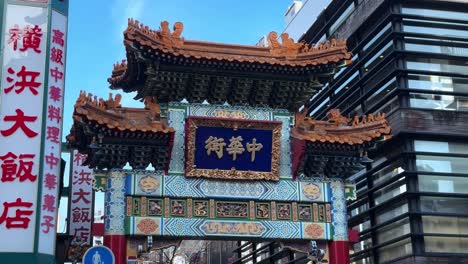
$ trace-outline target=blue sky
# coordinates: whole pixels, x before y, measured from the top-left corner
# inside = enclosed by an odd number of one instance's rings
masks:
[[[78,0],[70,1],[68,29],[68,43],[66,71],[66,86],[64,116],[63,139],[69,133],[72,123],[73,106],[81,90],[85,90],[103,98],[107,98],[109,92],[117,93],[120,91],[111,91],[108,87],[107,79],[111,74],[114,63],[125,58],[125,52],[123,44],[123,32],[127,25],[127,18],[134,18],[154,29],[158,29],[161,21],[168,20],[172,26],[177,20],[184,23],[183,38],[189,39],[240,44],[255,44],[264,35],[268,34],[272,30],[280,32],[285,28],[284,13],[293,0],[172,0],[168,1],[156,0]],[[144,107],[141,103],[132,100],[133,95],[123,94],[122,106]],[[103,193],[98,193],[96,199],[96,208],[103,208]],[[60,211],[62,227],[63,228],[66,202],[62,201]],[[64,156],[68,161],[68,154]]]
[[[151,28],[158,29],[160,21],[167,20],[172,25],[176,20],[184,23],[183,38],[190,39],[241,44],[255,44],[262,36],[267,34],[272,30],[280,32],[285,28],[284,13],[293,0],[221,0],[217,1],[209,0],[173,0],[169,1],[155,0],[114,0],[108,1],[81,0],[70,1],[69,14],[68,43],[66,77],[66,85],[64,117],[64,137],[68,134],[72,123],[73,106],[81,89],[107,99],[109,91],[107,79],[110,75],[115,62],[125,58],[125,52],[123,44],[123,32],[127,25],[127,19],[131,17],[137,19]],[[132,95],[123,94],[122,105],[143,106],[141,103],[132,101]],[[119,91],[112,91],[115,95]]]

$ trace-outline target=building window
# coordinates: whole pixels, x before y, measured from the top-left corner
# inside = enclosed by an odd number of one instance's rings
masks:
[[[430,26],[420,22],[415,23],[408,20],[404,20],[404,22],[407,21],[406,22],[403,26],[403,31],[405,32],[412,33],[425,34],[442,36],[455,37],[465,38],[468,37],[468,32],[467,30],[463,30],[447,28],[442,28],[442,26],[448,26],[444,24],[440,24],[439,23],[440,27]],[[419,25],[414,25],[417,24]]]
[[[377,229],[376,234],[378,243],[381,244],[396,238],[410,233],[410,227],[409,220],[410,219],[407,218],[400,220],[393,223],[384,227]]]
[[[388,210],[381,211],[376,214],[376,223],[379,224],[383,223],[392,219],[408,212],[408,205],[409,204],[405,203],[404,204],[394,207]]]
[[[374,173],[373,178],[372,176],[373,181],[373,185],[376,186],[383,182],[403,173],[405,171],[403,168],[403,164],[402,160],[397,161]]]
[[[440,54],[444,54],[454,56],[468,56],[468,48],[459,47],[455,47],[441,44],[439,45],[421,44],[409,43],[405,43],[405,49],[409,51],[423,52],[427,52]]]
[[[449,11],[439,10],[428,9],[418,8],[403,7],[402,9],[402,13],[405,14],[422,16],[426,17],[430,17],[446,19],[449,18],[451,19],[464,20],[468,21],[468,17],[466,13],[464,12]]]
[[[415,151],[426,152],[448,153],[457,154],[468,154],[468,144],[466,143],[453,142],[433,141],[419,140],[415,140],[414,143],[414,147]]]
[[[355,84],[358,80],[359,72],[357,71],[353,74],[337,88],[335,90],[335,94],[338,94],[341,90],[346,89],[348,89]]]
[[[367,220],[352,227],[351,229],[361,232],[362,232],[370,228],[371,226],[370,220],[368,218]]]
[[[468,97],[449,95],[432,94],[420,93],[410,93],[409,96],[410,102],[410,106],[414,108],[421,108],[443,110],[449,110],[468,111]]]
[[[468,78],[449,77],[445,76],[429,75],[419,75],[410,74],[408,77],[408,85],[410,89],[427,90],[437,91],[450,92],[468,93]]]
[[[407,68],[410,70],[432,71],[437,72],[443,72],[463,74],[468,74],[468,65],[465,64],[465,62],[462,62],[450,60],[435,59],[427,58],[409,58],[406,64]]]
[[[388,32],[390,32],[391,27],[391,23],[389,23],[366,44],[362,49],[363,53],[364,52],[372,46],[374,46],[375,42],[381,38],[382,36]]]
[[[396,183],[377,191],[375,191],[373,195],[374,197],[375,204],[378,205],[407,191],[406,185],[404,184],[401,185],[401,182],[404,182],[405,178],[406,177],[402,177]]]
[[[435,253],[466,253],[468,246],[468,237],[450,237],[428,236],[424,236],[425,247],[425,251]]]
[[[464,198],[439,197],[438,197],[423,196],[420,200],[421,207],[421,211],[427,213],[449,213],[458,214],[463,213],[468,214],[467,209],[468,199]]]
[[[353,248],[354,252],[353,254],[355,254],[361,251],[368,249],[372,247],[372,239],[370,238],[363,240],[359,242],[353,244]]]
[[[375,55],[368,60],[364,65],[364,71],[366,72],[371,71],[374,67],[380,63],[380,61],[390,54],[394,50],[391,48],[393,45],[393,41],[388,42],[385,46],[375,53]]]
[[[410,238],[382,247],[378,249],[379,259],[379,263],[387,262],[388,261],[404,256],[412,254],[412,246]]]
[[[370,95],[366,101],[367,107],[370,108],[382,100],[385,96],[393,91],[397,88],[396,77],[394,77],[387,82],[379,88],[372,94]]]
[[[431,156],[427,155],[416,155],[416,166],[418,171],[423,172],[432,172],[453,173],[468,173],[468,158],[452,157]]]
[[[342,24],[351,14],[354,10],[355,9],[355,5],[353,1],[351,4],[351,5],[346,8],[346,9],[332,25],[330,26],[329,31],[328,30],[330,37],[335,31],[335,30],[339,28]]]
[[[453,193],[468,194],[468,177],[459,177],[426,175],[419,175],[419,187],[420,191],[425,192]]]
[[[424,233],[439,234],[452,234],[456,235],[463,234],[468,234],[468,218],[458,217],[433,216],[432,216],[422,216],[423,229]]]

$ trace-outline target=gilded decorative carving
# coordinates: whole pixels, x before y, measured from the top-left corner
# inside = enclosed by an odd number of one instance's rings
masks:
[[[317,141],[322,142],[337,143],[354,145],[370,141],[383,135],[389,137],[391,129],[383,113],[374,114],[370,114],[361,118],[356,115],[353,119],[342,116],[339,109],[333,109],[328,114],[328,120],[326,121],[314,120],[307,116],[305,112],[296,114],[296,122],[295,127],[291,129],[291,135],[293,138],[315,142]]]
[[[186,214],[186,201],[182,200],[172,200],[171,203],[171,215],[174,216],[185,216]]]
[[[257,203],[256,205],[256,209],[255,211],[257,220],[258,219],[265,219],[270,218],[270,204],[268,203]]]
[[[277,181],[279,180],[280,159],[281,143],[281,123],[277,122],[266,122],[246,121],[227,119],[192,119],[190,118],[187,120],[188,124],[188,130],[186,135],[187,139],[186,147],[187,151],[186,166],[186,177],[201,177],[225,179],[257,180],[261,179]],[[273,139],[272,143],[271,166],[271,171],[269,172],[243,171],[234,169],[229,170],[209,169],[200,169],[195,167],[195,142],[196,130],[198,126],[221,127],[237,129],[235,128],[264,129],[272,129],[272,135]],[[221,148],[209,149],[213,151],[219,150]],[[222,153],[217,153],[218,157],[222,157]]]
[[[249,213],[248,212],[249,208],[248,203],[244,202],[216,202],[216,215],[217,217],[238,218],[244,218],[248,217]]]
[[[148,215],[151,216],[161,216],[163,211],[163,203],[161,199],[148,199]]]
[[[197,217],[207,217],[208,215],[208,201],[194,201],[193,204],[193,215]]]
[[[277,205],[277,218],[280,220],[290,220],[291,218],[292,213],[291,204],[279,203]]]
[[[312,210],[311,205],[305,205],[302,204],[298,205],[298,219],[301,220],[312,220]]]

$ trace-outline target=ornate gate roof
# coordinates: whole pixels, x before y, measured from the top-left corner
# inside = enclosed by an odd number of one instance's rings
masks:
[[[149,96],[155,96],[162,103],[185,99],[192,103],[200,103],[206,100],[210,103],[222,104],[226,101],[232,105],[268,106],[274,108],[284,108],[293,110],[305,103],[323,83],[334,73],[336,68],[347,64],[352,55],[347,49],[345,40],[332,40],[310,46],[304,43],[296,43],[285,33],[281,34],[282,44],[277,39],[277,35],[274,31],[269,34],[270,47],[239,45],[189,40],[185,40],[182,36],[183,24],[179,22],[175,23],[173,33],[169,29],[169,22],[163,21],[159,30],[153,30],[133,19],[129,19],[128,26],[124,33],[124,42],[128,59],[114,65],[112,75],[108,80],[112,89],[122,89],[126,92],[137,91],[137,100]]]

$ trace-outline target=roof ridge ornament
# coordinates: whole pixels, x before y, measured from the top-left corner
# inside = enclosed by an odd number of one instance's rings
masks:
[[[161,43],[168,48],[180,48],[184,43],[184,39],[181,35],[184,27],[182,22],[175,22],[173,26],[173,32],[170,31],[169,26],[169,21],[162,21],[160,24],[160,30],[152,30],[147,26],[137,20],[132,19],[134,18],[128,18],[128,27],[126,32],[131,31],[137,30],[149,37],[153,40]]]
[[[272,30],[268,36],[270,54],[274,56],[282,56],[295,58],[300,54],[312,54],[327,50],[334,48],[340,49],[342,48],[347,49],[347,41],[345,40],[334,39],[328,40],[324,42],[314,43],[309,46],[305,41],[296,42],[291,38],[290,38],[288,33],[284,32],[280,36],[282,43],[280,44],[278,40],[278,36],[276,32]]]
[[[82,90],[76,102],[76,105],[80,105],[83,106],[87,104],[91,105],[100,109],[104,111],[109,110],[113,110],[114,112],[117,108],[121,108],[121,106],[120,102],[122,97],[120,94],[116,94],[114,98],[112,93],[109,93],[109,99],[107,100],[102,99],[104,98],[99,98],[91,93],[85,94],[87,93],[83,90]]]
[[[361,119],[358,115],[353,118],[348,118],[342,115],[339,109],[332,109],[327,113],[328,121],[319,120],[315,120],[308,116],[306,111],[296,113],[296,123],[291,133],[293,138],[301,139],[313,142],[326,142],[333,143],[337,142],[350,145],[359,144],[370,141],[381,136],[386,136],[386,140],[392,137],[390,135],[391,129],[384,113],[370,114],[361,116]]]

